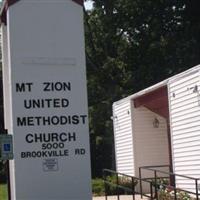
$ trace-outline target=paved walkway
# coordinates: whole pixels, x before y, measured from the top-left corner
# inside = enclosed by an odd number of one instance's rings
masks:
[[[133,200],[133,199],[132,195],[120,195],[120,200]],[[93,200],[105,200],[105,197],[93,197]],[[108,200],[117,200],[117,196],[110,196],[109,195]],[[140,195],[136,195],[135,200],[141,200]],[[147,199],[148,198],[143,198],[143,200]]]

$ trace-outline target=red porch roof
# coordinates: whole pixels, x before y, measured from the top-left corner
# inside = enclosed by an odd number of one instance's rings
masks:
[[[134,104],[136,108],[143,106],[147,108],[153,112],[154,112],[167,119],[169,118],[169,114],[168,99],[168,95],[167,86],[165,86],[158,89],[147,94],[141,96],[135,99],[134,100]]]

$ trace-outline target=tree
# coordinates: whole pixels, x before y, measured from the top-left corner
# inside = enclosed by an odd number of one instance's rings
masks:
[[[100,176],[101,167],[113,168],[113,138],[112,121],[110,117],[112,116],[112,103],[117,100],[123,97],[138,91],[177,73],[193,66],[200,62],[200,18],[198,10],[200,1],[196,0],[169,1],[171,0],[151,0],[147,1],[135,0],[94,0],[94,8],[90,11],[85,11],[86,43],[87,66],[88,72],[89,105],[90,119],[90,126],[92,149],[92,162],[94,167],[93,176]]]
[[[106,0],[106,10],[102,9],[103,3],[102,5],[99,0],[94,10],[90,13],[86,13],[86,39],[88,75],[89,101],[90,123],[90,127],[92,142],[92,157],[94,169],[93,174],[95,176],[100,176],[101,172],[101,169],[106,167],[111,168],[113,157],[113,148],[112,123],[111,118],[112,114],[111,110],[112,102],[118,99],[122,92],[124,83],[127,80],[124,78],[126,67],[122,57],[123,45],[126,45],[126,38],[123,37],[123,30],[119,30],[119,24],[117,16],[113,15],[113,4]],[[111,24],[113,28],[108,28]]]

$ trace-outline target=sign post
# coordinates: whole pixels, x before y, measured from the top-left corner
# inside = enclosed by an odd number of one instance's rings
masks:
[[[28,0],[9,0],[2,11],[3,47],[3,75],[7,77],[4,81],[4,94],[7,98],[5,109],[6,114],[5,118],[8,131],[13,133],[13,141],[14,159],[10,164],[11,188],[11,196],[13,200],[91,200],[91,188],[90,183],[91,177],[88,120],[86,77],[84,46],[84,37],[82,1],[74,0],[36,0],[32,1]]]

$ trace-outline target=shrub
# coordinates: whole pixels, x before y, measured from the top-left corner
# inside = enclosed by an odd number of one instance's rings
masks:
[[[130,193],[125,190],[125,188],[132,190],[132,179],[128,177],[123,176],[119,176],[118,180],[121,187],[118,188],[118,191],[117,190],[116,183],[117,185],[117,176],[107,176],[106,179],[110,184],[107,184],[106,189],[108,195],[113,195],[117,194],[117,192],[120,194],[126,194]],[[93,179],[92,182],[92,191],[94,196],[100,196],[105,195],[105,188],[104,181],[101,179]],[[134,180],[134,186],[136,186],[138,182],[137,180]]]
[[[92,182],[92,192],[94,196],[103,196],[105,193],[104,187],[104,183],[102,179],[96,178],[98,179],[93,179]]]
[[[152,181],[152,185],[155,187],[156,185],[157,189],[165,189],[169,184],[169,179],[165,178],[157,178],[156,182],[155,184],[155,179],[150,180]]]
[[[119,178],[119,185],[120,185],[127,188],[132,189],[132,187],[134,184],[135,187],[137,185],[138,181],[135,179],[134,178],[133,184],[133,185],[132,185],[132,179],[130,177],[122,176],[120,177]]]
[[[119,187],[117,189],[117,176],[109,176],[105,179],[111,183],[113,183],[107,186],[107,191],[108,195],[113,195],[118,193],[121,194],[128,194],[133,192],[127,191],[127,189],[128,189],[132,191],[132,179],[130,177],[124,176],[119,176],[118,179],[118,183]],[[138,182],[135,178],[134,181],[134,186],[136,186]]]
[[[167,189],[163,189],[159,190],[158,195],[158,199],[161,200],[173,200],[175,199],[174,194],[174,190],[173,190],[166,188]],[[178,190],[177,190],[176,194],[177,200],[193,200],[195,199],[191,197],[188,193]]]
[[[152,181],[152,185],[158,189],[158,199],[161,200],[173,200],[175,199],[175,195],[173,186],[168,185],[170,184],[169,179],[163,178],[158,178],[155,184],[155,179],[150,180]],[[177,200],[193,200],[195,199],[191,197],[188,193],[184,192],[179,189],[177,189],[176,194]]]
[[[178,191],[180,192],[177,192],[177,198],[181,200],[192,200],[193,198],[187,193],[182,191]]]

